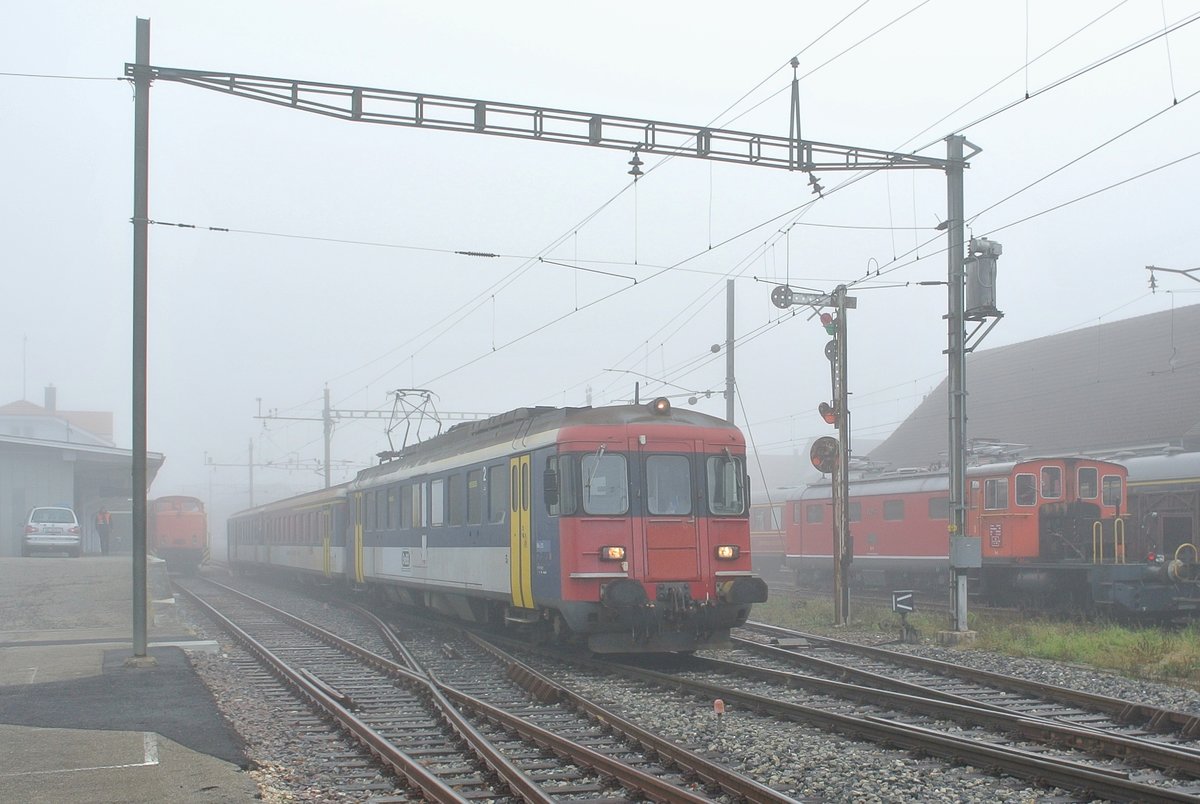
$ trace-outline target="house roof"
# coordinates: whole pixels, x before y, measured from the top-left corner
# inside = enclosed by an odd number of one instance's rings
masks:
[[[103,411],[87,411],[51,410],[26,400],[19,400],[0,406],[0,416],[29,416],[49,418],[68,422],[71,427],[82,430],[109,444],[113,443],[113,413]]]
[[[966,438],[968,446],[987,440],[1024,445],[1024,455],[1078,453],[1103,454],[1174,446],[1189,450],[1200,449],[1200,305],[1192,305],[968,354],[966,363],[967,413]],[[869,456],[892,466],[946,464],[948,448],[948,408],[946,380]]]

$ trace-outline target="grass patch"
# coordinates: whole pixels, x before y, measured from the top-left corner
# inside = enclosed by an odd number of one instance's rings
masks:
[[[1175,682],[1200,688],[1200,625],[1174,629],[1129,626],[1107,623],[1074,623],[1039,621],[1028,621],[1000,627],[990,627],[980,631],[977,647],[1017,656],[1037,657],[1113,670],[1132,676]]]
[[[1022,619],[1009,615],[972,611],[968,615],[970,628],[977,632],[977,642],[962,649],[982,649],[1018,657],[1040,658],[1116,671],[1129,676],[1180,684],[1200,689],[1200,623],[1183,628],[1136,627],[1110,623],[1089,623]],[[751,619],[833,637],[846,630],[834,627],[833,600],[816,599],[802,600],[780,595],[754,606]],[[852,604],[850,611],[849,631],[876,630],[883,636],[899,636],[900,617],[888,608]],[[917,612],[909,615],[908,620],[925,638],[949,627],[947,614]]]

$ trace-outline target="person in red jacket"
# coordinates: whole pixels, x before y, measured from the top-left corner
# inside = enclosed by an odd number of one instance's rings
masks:
[[[95,514],[95,526],[99,539],[102,554],[107,555],[109,551],[109,537],[111,530],[111,514],[103,507]]]

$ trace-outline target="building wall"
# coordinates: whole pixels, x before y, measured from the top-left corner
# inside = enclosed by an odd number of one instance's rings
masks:
[[[50,505],[61,505],[78,509],[75,497],[75,452],[68,450],[64,451],[28,448],[6,445],[0,448],[0,556],[20,556],[20,538],[29,510],[35,506]]]

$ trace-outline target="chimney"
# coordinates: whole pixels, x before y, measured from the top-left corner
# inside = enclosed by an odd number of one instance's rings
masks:
[[[56,412],[56,389],[52,384],[45,387],[45,400],[44,407],[47,412]]]

